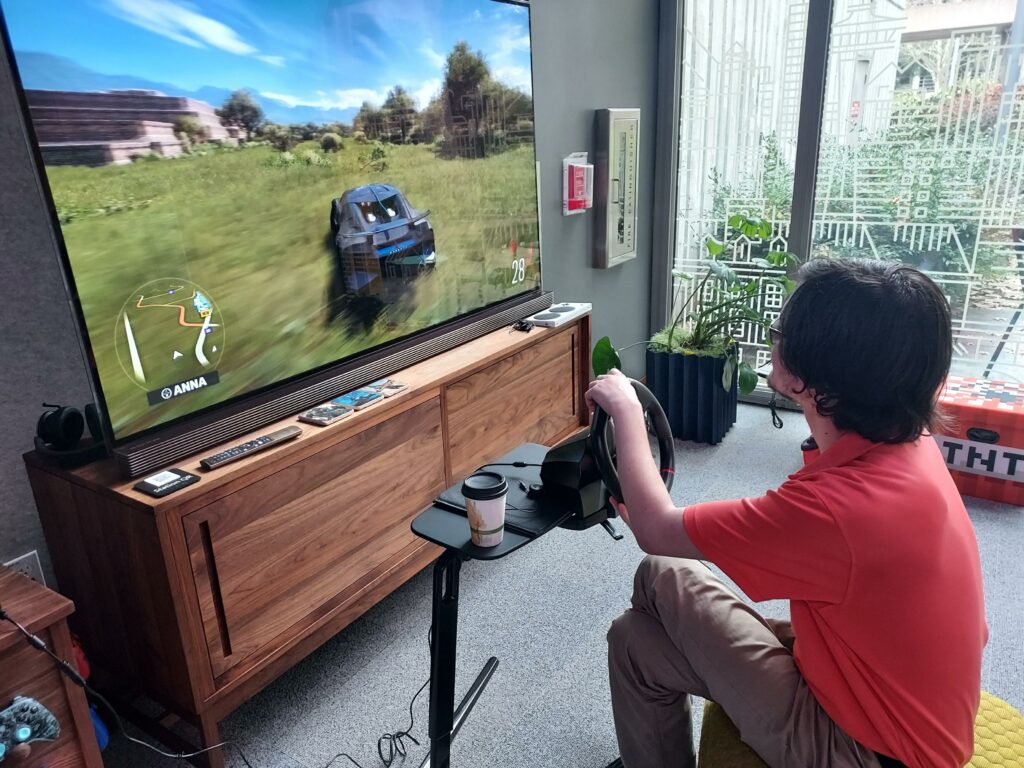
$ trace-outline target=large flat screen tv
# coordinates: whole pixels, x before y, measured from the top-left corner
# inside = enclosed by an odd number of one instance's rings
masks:
[[[494,0],[41,0],[0,0],[6,32],[61,245],[66,280],[77,310],[110,442],[115,447],[261,401],[283,390],[451,326],[540,295],[540,256],[528,5]]]

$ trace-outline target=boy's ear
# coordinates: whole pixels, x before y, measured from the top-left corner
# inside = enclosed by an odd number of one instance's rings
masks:
[[[807,389],[803,380],[794,375],[787,372],[781,383],[784,390],[782,394],[797,402],[807,399],[813,401],[815,393],[814,390]]]

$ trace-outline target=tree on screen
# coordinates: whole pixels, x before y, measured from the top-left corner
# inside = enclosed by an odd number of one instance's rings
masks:
[[[275,148],[281,152],[286,152],[293,148],[297,142],[296,138],[288,127],[270,122],[261,125],[259,129],[259,135],[263,140],[267,141]]]
[[[386,118],[384,111],[378,108],[368,101],[364,101],[359,111],[353,119],[353,130],[363,132],[367,138],[374,140],[383,138],[384,129]]]
[[[482,84],[490,79],[490,71],[481,52],[472,52],[465,41],[456,44],[447,58],[444,77],[445,109],[445,124],[449,127],[458,122],[475,118],[477,97]]]
[[[401,143],[406,143],[411,129],[414,123],[416,115],[416,105],[411,95],[401,85],[396,85],[388,94],[382,109],[386,117],[388,128],[389,140],[394,141],[400,138]],[[400,136],[392,135],[397,132]]]
[[[444,112],[442,98],[438,95],[431,99],[419,116],[418,141],[431,142],[444,133]]]
[[[245,90],[238,90],[233,93],[216,112],[221,119],[231,124],[243,127],[247,132],[246,137],[248,140],[263,122],[264,116],[262,109],[255,101],[250,93]]]

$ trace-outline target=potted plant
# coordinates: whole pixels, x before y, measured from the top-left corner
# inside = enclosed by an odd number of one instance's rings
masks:
[[[750,264],[760,270],[752,277],[742,278],[721,259],[745,239],[755,248],[772,236],[772,224],[765,219],[738,214],[730,216],[723,240],[709,235],[704,243],[709,257],[703,271],[695,275],[673,271],[680,284],[675,297],[678,310],[667,326],[642,343],[647,346],[647,384],[666,412],[676,438],[717,444],[736,420],[738,393],[748,394],[756,387],[758,375],[750,363],[740,360],[736,333],[744,322],[767,329],[771,323],[763,308],[763,300],[773,293],[787,293],[794,287],[785,270],[797,263],[796,257],[784,251],[768,250],[763,257],[752,257]],[[592,357],[593,372],[598,375],[622,366],[618,352],[607,335],[596,343]]]

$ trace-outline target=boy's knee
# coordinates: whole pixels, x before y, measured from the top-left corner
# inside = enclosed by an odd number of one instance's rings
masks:
[[[613,620],[608,630],[606,638],[609,646],[609,654],[614,653],[619,651],[627,645],[631,632],[629,615],[632,612],[628,610]]]
[[[653,598],[658,586],[676,591],[688,591],[690,587],[705,583],[709,577],[713,579],[713,573],[701,562],[696,560],[655,556],[646,556],[639,566],[635,578],[635,592]],[[671,581],[670,585],[664,584]]]
[[[627,609],[611,623],[607,633],[609,659],[614,662],[628,659],[631,649],[635,648],[645,630],[650,630],[644,621],[646,617],[639,615],[635,610]]]

